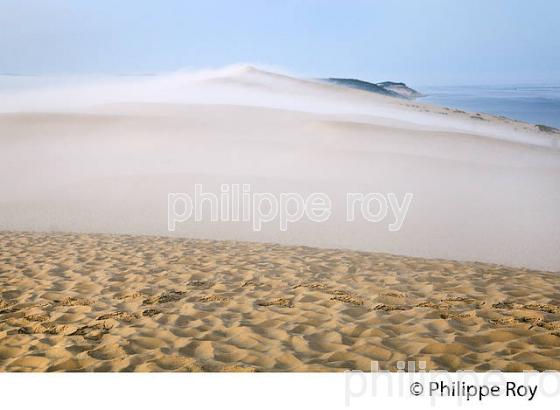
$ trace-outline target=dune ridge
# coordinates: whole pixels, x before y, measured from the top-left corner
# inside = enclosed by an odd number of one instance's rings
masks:
[[[402,120],[418,126],[428,126],[433,129],[455,132],[467,132],[508,141],[516,141],[528,144],[549,147],[557,143],[558,137],[543,131],[534,125],[501,117],[446,108],[372,93],[362,90],[342,87],[319,80],[263,70],[250,65],[239,64],[213,70],[183,71],[147,76],[113,77],[102,76],[65,78],[53,78],[42,86],[38,85],[28,88],[4,91],[0,106],[0,113],[33,112],[68,112],[75,113],[94,112],[108,105],[136,103],[203,104],[218,104],[274,108],[321,114],[338,114],[370,117],[374,122],[380,119]]]

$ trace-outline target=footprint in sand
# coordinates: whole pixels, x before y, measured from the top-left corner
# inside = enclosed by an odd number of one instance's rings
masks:
[[[100,323],[95,323],[91,325],[86,325],[81,327],[75,331],[70,334],[70,336],[82,336],[86,339],[95,341],[99,341],[106,334],[107,334],[112,327],[108,325],[104,322]]]
[[[461,303],[469,305],[473,305],[477,308],[479,308],[485,305],[487,303],[484,301],[480,301],[473,298],[471,298],[460,296],[452,296],[441,300],[442,303],[452,304],[456,304]]]
[[[560,306],[552,304],[542,303],[544,304],[524,304],[516,303],[508,301],[503,301],[492,305],[492,308],[499,309],[512,310],[516,310],[523,309],[543,312],[553,314],[560,314]]]
[[[81,298],[74,297],[70,297],[60,300],[55,300],[51,303],[55,306],[88,306],[93,304],[94,303],[90,300]]]
[[[25,320],[33,322],[45,322],[49,320],[49,318],[50,318],[48,314],[26,314],[24,317]]]
[[[541,327],[547,330],[559,330],[560,328],[560,322],[552,322],[542,321],[537,323],[537,326]]]
[[[416,305],[416,307],[420,307],[429,308],[436,310],[445,310],[449,309],[450,305],[443,303],[433,303],[435,302],[425,301],[427,302],[422,302]]]
[[[492,308],[499,309],[509,309],[507,310],[515,309],[519,309],[524,308],[522,304],[507,301],[503,301],[492,305]]]
[[[162,313],[162,311],[155,309],[147,309],[142,312],[142,316],[148,317],[152,317]]]
[[[560,306],[555,305],[551,304],[527,304],[523,306],[526,309],[539,311],[553,314],[557,314],[560,313]]]
[[[407,310],[410,308],[409,307],[401,305],[393,305],[381,304],[377,304],[373,309],[375,310],[388,312],[391,311],[402,311]]]
[[[172,290],[164,292],[160,295],[153,296],[148,298],[143,301],[143,305],[161,304],[171,302],[177,301],[181,299],[185,296],[186,292]]]
[[[332,291],[327,291],[326,293],[333,295],[329,300],[336,301],[351,304],[357,306],[363,306],[365,302],[361,298],[347,291],[343,290],[334,290]]]
[[[488,320],[489,323],[494,326],[512,326],[516,324],[518,322],[512,317],[504,317],[502,318],[492,319]]]
[[[308,289],[327,289],[328,287],[326,284],[322,283],[314,282],[310,282],[312,283],[301,283],[293,286],[293,289],[298,289],[296,288],[304,287]]]
[[[202,302],[226,302],[230,300],[232,298],[216,295],[210,295],[208,296],[204,296],[199,298],[199,301]]]
[[[346,295],[336,295],[331,297],[330,300],[335,301],[351,304],[357,306],[362,306],[364,305],[364,301],[356,297],[350,295],[344,294]]]
[[[267,307],[272,306],[277,306],[287,308],[293,308],[294,306],[290,301],[290,300],[283,298],[275,298],[277,299],[265,300],[258,301],[255,303],[259,306]]]
[[[96,320],[101,320],[112,319],[119,320],[127,322],[131,322],[134,320],[139,318],[139,315],[135,313],[131,313],[123,311],[115,311],[117,312],[113,312],[105,314],[99,316]]]

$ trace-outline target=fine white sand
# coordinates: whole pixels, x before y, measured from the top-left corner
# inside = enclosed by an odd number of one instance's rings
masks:
[[[244,240],[386,252],[403,255],[481,261],[549,270],[560,270],[560,212],[560,152],[554,148],[556,137],[521,122],[439,108],[242,66],[209,72],[172,74],[140,78],[92,79],[4,93],[0,99],[0,230],[93,232],[171,235],[167,230],[167,193],[192,192],[194,183],[203,184],[205,191],[218,192],[221,183],[251,184],[254,192],[326,192],[333,200],[333,215],[327,223],[296,223],[281,233],[276,223],[265,225],[262,232],[254,232],[248,223],[183,223],[172,235],[196,238]],[[344,222],[346,192],[394,192],[401,198],[406,191],[415,194],[406,220],[400,232],[388,232],[387,223]]]

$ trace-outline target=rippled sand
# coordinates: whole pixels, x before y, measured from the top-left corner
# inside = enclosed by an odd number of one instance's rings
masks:
[[[378,361],[380,368],[395,370],[399,360],[426,361],[427,369],[463,370],[560,370],[560,282],[557,274],[485,264],[423,259],[382,254],[264,244],[132,236],[64,234],[39,234],[0,232],[0,371],[339,371],[349,369],[370,370],[371,361]]]

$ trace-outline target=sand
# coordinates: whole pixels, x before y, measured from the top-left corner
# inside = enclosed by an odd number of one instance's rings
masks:
[[[375,360],[381,369],[395,370],[399,361],[425,361],[428,370],[560,370],[560,293],[557,277],[560,270],[560,164],[559,135],[522,122],[387,97],[312,80],[245,67],[232,67],[222,70],[194,73],[178,72],[145,77],[87,78],[0,93],[0,371],[317,371],[368,370]],[[331,198],[333,214],[327,222],[315,223],[304,220],[281,232],[277,223],[264,224],[262,231],[253,231],[251,223],[206,220],[182,222],[173,233],[168,231],[168,193],[192,193],[197,183],[207,192],[219,193],[221,184],[249,184],[255,193],[325,193]],[[345,221],[347,193],[414,194],[406,219],[398,233],[387,229],[391,222]]]
[[[396,370],[398,360],[426,361],[427,370],[560,370],[560,285],[557,274],[481,263],[423,259],[376,253],[283,246],[259,243],[183,239],[149,236],[0,232],[0,371],[341,371],[351,369],[369,370],[373,360],[383,369]]]

